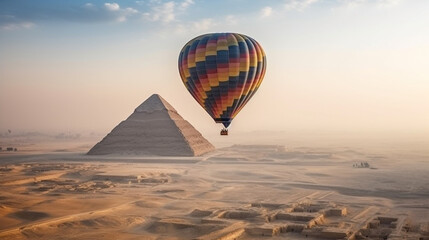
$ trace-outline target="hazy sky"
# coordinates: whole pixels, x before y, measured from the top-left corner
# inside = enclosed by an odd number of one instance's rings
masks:
[[[177,67],[177,59],[182,46],[193,37],[209,32],[238,32],[253,37],[263,46],[267,56],[267,73],[258,92],[231,124],[232,131],[284,130],[297,129],[337,129],[403,131],[429,131],[429,0],[284,0],[280,1],[244,0],[195,0],[173,1],[150,0],[134,1],[69,1],[47,0],[42,1],[2,0],[0,4],[0,129],[48,131],[109,131],[128,116],[143,101],[153,93],[158,93],[173,105],[181,115],[204,133],[218,132],[220,128],[193,99],[181,82]]]

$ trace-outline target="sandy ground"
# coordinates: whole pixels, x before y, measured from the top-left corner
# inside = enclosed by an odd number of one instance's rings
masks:
[[[219,149],[203,157],[159,157],[87,156],[76,151],[86,147],[82,144],[81,148],[47,153],[27,151],[0,154],[0,239],[238,239],[429,239],[429,152],[366,151],[361,148],[333,147],[287,147],[276,145],[236,145]],[[359,167],[366,161],[370,167]]]

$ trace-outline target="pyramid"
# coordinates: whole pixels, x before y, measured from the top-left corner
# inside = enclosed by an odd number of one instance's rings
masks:
[[[86,154],[91,155],[103,155],[107,154],[128,155],[189,156],[198,156],[214,150],[214,146],[209,142],[187,121],[183,119],[169,103],[157,94],[154,94],[135,109],[135,110],[129,117],[118,125]]]

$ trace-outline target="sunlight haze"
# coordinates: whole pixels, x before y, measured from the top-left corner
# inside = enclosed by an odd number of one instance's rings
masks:
[[[155,0],[147,1],[8,1],[0,1],[0,132],[9,129],[27,131],[95,131],[106,133],[131,114],[134,109],[153,93],[158,93],[173,105],[180,114],[204,134],[217,133],[220,128],[195,101],[182,84],[177,67],[178,54],[185,43],[196,36],[210,32],[237,32],[253,37],[263,46],[267,57],[267,71],[263,82],[257,93],[234,120],[230,129],[243,132],[299,129],[306,130],[334,130],[420,132],[429,132],[429,72],[427,56],[429,56],[429,2],[422,0],[376,0],[372,1],[342,0],[245,1],[239,0],[205,1],[200,0],[168,1]]]

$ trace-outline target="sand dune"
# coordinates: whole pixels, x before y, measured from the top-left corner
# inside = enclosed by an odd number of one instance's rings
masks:
[[[189,158],[161,157],[120,157],[110,156],[105,159],[78,154],[60,153],[31,156],[27,155],[20,160],[19,155],[5,155],[0,157],[2,164],[0,174],[0,239],[208,239],[412,239],[429,239],[429,178],[427,162],[412,163],[413,156],[404,155],[409,161],[395,161],[396,155],[387,153],[369,153],[357,150],[296,148],[289,149],[276,145],[240,145],[221,149],[202,157]],[[354,168],[353,163],[367,161],[373,168]]]

